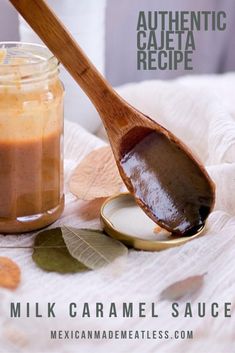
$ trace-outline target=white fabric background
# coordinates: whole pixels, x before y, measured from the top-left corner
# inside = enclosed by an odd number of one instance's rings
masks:
[[[20,265],[22,272],[22,283],[14,293],[0,288],[0,353],[40,353],[55,352],[60,353],[91,352],[102,353],[128,352],[195,353],[235,353],[235,312],[235,175],[235,101],[234,96],[235,74],[227,74],[223,76],[190,77],[170,82],[150,81],[121,87],[119,91],[130,103],[156,119],[185,141],[207,166],[209,172],[217,184],[217,200],[215,210],[209,217],[205,236],[179,247],[158,253],[131,250],[125,261],[112,264],[98,271],[67,275],[43,272],[33,262],[31,258],[32,249],[0,249],[1,256],[9,256]],[[207,273],[204,286],[201,291],[181,301],[182,305],[187,301],[191,301],[195,310],[197,302],[233,302],[233,318],[212,318],[208,315],[204,318],[169,318],[170,303],[165,300],[158,303],[159,318],[103,319],[68,319],[67,314],[67,303],[72,302],[93,304],[98,301],[106,303],[116,302],[119,307],[122,302],[156,302],[160,293],[166,286],[189,276]],[[194,340],[184,340],[74,341],[50,341],[49,329],[98,329],[102,329],[177,330],[194,329]],[[66,183],[72,170],[87,153],[105,143],[74,124],[66,122],[65,129],[65,179]],[[95,227],[99,226],[98,213],[98,202],[87,203],[78,200],[68,192],[66,184],[66,206],[64,214],[53,226],[64,224],[82,227]],[[47,303],[57,301],[57,319],[41,319],[31,318],[9,319],[9,305],[11,301]],[[30,234],[19,236],[0,236],[0,246],[32,246],[34,236]]]

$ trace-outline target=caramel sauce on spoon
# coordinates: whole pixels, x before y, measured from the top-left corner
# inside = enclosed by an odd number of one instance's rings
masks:
[[[214,191],[210,179],[205,177],[205,173],[198,166],[197,162],[188,156],[180,145],[176,144],[173,140],[169,140],[167,136],[159,131],[150,131],[134,145],[130,151],[125,151],[120,162],[122,168],[128,179],[129,190],[135,195],[137,201],[140,205],[151,218],[162,227],[174,233],[186,236],[195,234],[204,224],[214,204]]]

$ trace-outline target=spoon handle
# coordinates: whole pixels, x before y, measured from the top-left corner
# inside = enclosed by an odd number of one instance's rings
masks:
[[[108,123],[106,116],[107,116],[107,110],[109,110],[112,116],[112,108],[115,103],[119,105],[122,100],[98,71],[55,14],[46,3],[44,0],[9,0],[13,5],[52,52],[69,72],[94,104],[97,110],[100,114],[104,123]]]

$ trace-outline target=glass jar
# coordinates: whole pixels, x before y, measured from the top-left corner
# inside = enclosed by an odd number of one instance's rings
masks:
[[[63,86],[58,76],[58,61],[49,51],[46,47],[40,45],[21,43],[6,42],[0,44],[0,233],[21,233],[39,229],[55,221],[61,214],[64,206],[63,183],[63,103],[64,91]]]

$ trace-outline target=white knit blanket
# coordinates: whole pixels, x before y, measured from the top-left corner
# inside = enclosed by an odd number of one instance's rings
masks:
[[[150,81],[137,84],[130,84],[118,89],[121,95],[140,110],[154,118],[188,144],[205,164],[217,187],[216,207],[208,219],[206,235],[180,247],[161,252],[130,251],[125,262],[118,262],[100,270],[83,273],[62,275],[44,272],[35,265],[31,257],[32,249],[0,249],[1,255],[10,257],[20,265],[22,272],[22,281],[20,287],[14,292],[0,288],[0,353],[45,353],[54,352],[61,353],[94,352],[99,353],[134,352],[148,353],[152,352],[171,353],[230,353],[234,352],[235,329],[235,95],[235,74],[227,74],[222,76],[207,76],[183,78],[173,81]],[[80,227],[99,227],[98,209],[100,203],[79,201],[67,191],[67,182],[71,171],[88,152],[104,144],[101,140],[74,124],[66,122],[65,129],[65,171],[66,205],[64,214],[53,226],[64,224]],[[176,281],[206,272],[205,283],[200,291],[179,302],[183,309],[186,301],[191,303],[194,311],[198,302],[216,303],[233,302],[232,318],[224,318],[222,305],[219,318],[211,318],[208,311],[206,318],[198,318],[195,313],[194,318],[171,318],[170,313],[171,303],[167,301],[159,301],[159,294],[165,288]],[[50,332],[52,330],[150,330],[169,330],[171,334],[176,330],[194,330],[194,340],[171,339],[87,340],[50,340]],[[69,318],[67,309],[70,302],[74,302],[81,306],[87,301],[93,309],[96,302],[102,302],[107,308],[112,301],[120,308],[123,302],[146,302],[146,307],[153,302],[157,302],[158,318],[152,318],[147,311],[147,318],[140,318],[136,315],[132,318]],[[56,318],[9,318],[9,305],[11,301],[25,303],[39,302],[44,315],[46,311],[45,302],[56,302]],[[0,246],[32,246],[34,235],[28,234],[19,236],[0,236]]]

